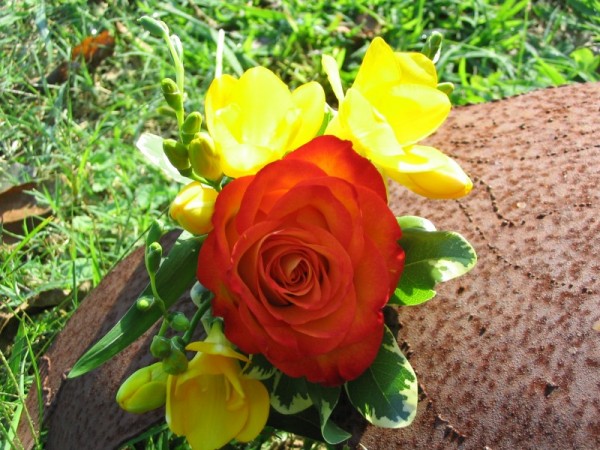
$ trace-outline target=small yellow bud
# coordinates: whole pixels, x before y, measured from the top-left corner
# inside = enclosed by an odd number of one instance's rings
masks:
[[[116,395],[116,400],[122,409],[132,413],[140,414],[161,407],[166,402],[166,391],[167,373],[163,370],[161,362],[148,366],[140,369],[132,374],[120,387]]]
[[[193,234],[204,234],[209,232],[213,227],[211,220],[214,210],[214,206],[218,194],[216,190],[210,187],[204,185],[199,182],[194,181],[185,186],[178,194],[172,203],[169,212],[171,217],[178,222],[181,227]]]
[[[223,175],[220,156],[216,150],[213,140],[207,133],[199,133],[198,137],[191,141],[188,148],[190,163],[196,174],[210,180],[219,180]]]

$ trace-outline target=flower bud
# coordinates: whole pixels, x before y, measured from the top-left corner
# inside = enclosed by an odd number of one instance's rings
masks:
[[[190,168],[190,162],[188,158],[188,152],[187,147],[183,144],[172,139],[163,139],[163,150],[169,161],[175,168],[181,171]]]
[[[149,273],[156,273],[159,269],[162,257],[162,246],[158,242],[154,242],[147,247],[146,248],[145,257],[145,261],[146,267]]]
[[[207,300],[207,296],[211,296],[211,291],[209,290],[200,283],[196,282],[193,286],[190,291],[190,296],[192,301],[198,308]]]
[[[176,312],[171,315],[170,320],[170,325],[173,330],[180,332],[184,332],[188,330],[190,326],[190,322],[188,318],[184,314],[180,312]]]
[[[176,113],[171,107],[162,105],[157,108],[157,112],[162,115],[168,117],[175,119],[177,118],[177,114]]]
[[[161,89],[163,93],[165,99],[168,105],[176,112],[183,112],[183,96],[178,87],[176,83],[172,79],[166,78],[161,81]]]
[[[189,159],[193,169],[196,174],[210,180],[217,180],[221,178],[223,174],[221,166],[221,161],[220,156],[216,150],[212,138],[206,133],[199,133],[198,137],[189,144]]]
[[[438,83],[437,88],[439,90],[449,96],[454,90],[454,84],[450,82],[441,82],[443,83]]]
[[[202,122],[202,115],[198,112],[191,112],[186,118],[182,126],[181,131],[181,136],[183,144],[189,144],[195,136],[200,130]]]
[[[171,346],[171,342],[167,337],[155,335],[153,338],[152,342],[150,346],[150,351],[153,356],[158,359],[164,359],[170,354],[172,350]]]
[[[163,226],[161,222],[157,220],[154,220],[149,229],[148,233],[146,237],[146,245],[148,246],[157,241],[161,238],[164,233]]]
[[[443,38],[442,34],[434,30],[427,39],[421,52],[435,63],[439,58]]]
[[[150,309],[153,306],[154,302],[154,298],[150,296],[142,296],[136,300],[136,306],[139,311],[146,311]]]
[[[193,234],[203,234],[207,233],[213,228],[211,220],[214,210],[215,203],[218,193],[212,188],[195,181],[188,184],[179,192],[170,207],[169,214],[183,228]]]
[[[160,362],[140,369],[132,374],[120,387],[116,395],[116,400],[122,409],[132,413],[143,413],[162,406],[165,402],[166,398],[166,390],[167,374],[164,370]]]
[[[186,371],[188,366],[188,361],[183,351],[181,351],[172,347],[172,351],[162,362],[163,370],[167,373],[171,375],[176,375],[182,373]]]
[[[172,350],[174,350],[184,352],[185,350],[186,344],[182,336],[176,335],[171,340],[171,346]]]
[[[154,37],[162,38],[169,35],[169,31],[168,27],[165,22],[155,19],[149,16],[145,15],[139,19],[139,22],[145,30],[149,32]]]

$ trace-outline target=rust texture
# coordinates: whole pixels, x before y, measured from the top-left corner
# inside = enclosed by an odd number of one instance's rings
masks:
[[[600,318],[600,136],[598,125],[600,102],[600,83],[544,90],[498,102],[455,109],[440,131],[427,142],[453,155],[473,178],[475,187],[470,196],[454,202],[437,202],[421,199],[401,188],[393,187],[390,194],[395,213],[426,216],[440,229],[457,230],[473,244],[480,258],[477,267],[466,276],[439,286],[437,297],[423,306],[400,308],[399,343],[411,345],[410,361],[418,374],[422,391],[416,420],[411,427],[401,430],[384,430],[368,427],[359,441],[370,450],[396,448],[442,449],[453,448],[474,449],[557,448],[600,449],[600,333],[593,328]]]
[[[468,275],[440,286],[437,297],[423,306],[400,308],[398,337],[420,379],[418,415],[410,428],[395,430],[376,428],[355,420],[353,447],[361,445],[371,450],[396,448],[431,449],[599,448],[600,442],[600,333],[597,329],[600,322],[600,225],[599,221],[600,173],[600,133],[597,126],[600,101],[600,83],[549,89],[493,103],[457,108],[430,142],[456,158],[475,181],[474,191],[465,200],[440,202],[422,199],[399,187],[391,187],[390,196],[395,213],[426,216],[441,229],[460,231],[474,245],[480,258],[477,267]],[[81,378],[65,381],[63,376],[85,349],[102,336],[126,310],[147,282],[142,263],[142,253],[138,251],[117,267],[85,300],[41,362],[46,424],[49,430],[46,449],[112,449],[160,419],[161,412],[137,416],[120,411],[113,399],[120,382],[136,368],[149,362],[146,336],[109,363]],[[34,389],[27,400],[37,425],[40,421],[36,411],[37,394]],[[32,447],[31,434],[22,422],[19,435],[28,449]]]

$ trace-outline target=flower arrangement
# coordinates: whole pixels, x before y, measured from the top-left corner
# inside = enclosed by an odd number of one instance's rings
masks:
[[[157,220],[149,229],[146,241],[145,262],[151,283],[114,328],[82,356],[68,376],[80,376],[108,360],[162,319],[149,351],[160,361],[135,372],[122,384],[116,396],[121,408],[137,414],[166,405],[166,423],[175,434],[184,435],[193,449],[217,449],[232,441],[251,442],[267,424],[270,413],[316,421],[322,440],[335,445],[351,437],[331,416],[342,395],[372,425],[395,428],[409,426],[416,414],[418,379],[384,321],[383,307],[419,305],[435,296],[435,284],[463,275],[475,265],[476,255],[469,243],[457,233],[437,230],[429,220],[409,215],[397,218],[388,206],[387,179],[391,179],[418,194],[435,199],[454,199],[468,194],[473,184],[457,163],[437,149],[418,143],[437,129],[449,115],[451,84],[439,83],[434,63],[440,51],[441,35],[432,33],[421,53],[396,53],[381,37],[372,40],[352,86],[344,92],[336,60],[323,54],[323,67],[339,104],[337,111],[326,105],[324,87],[313,81],[291,90],[265,66],[248,69],[239,79],[222,73],[223,34],[219,35],[216,75],[206,94],[204,117],[198,111],[186,114],[182,44],[163,22],[145,16],[140,21],[151,34],[164,39],[174,62],[175,80],[165,78],[160,85],[168,106],[162,109],[178,122],[178,140],[144,134],[137,146],[172,178],[186,183],[169,208],[169,215],[184,231],[165,258],[159,240],[167,230]],[[188,289],[196,310],[192,318],[170,308]],[[198,340],[200,323],[207,337]]]

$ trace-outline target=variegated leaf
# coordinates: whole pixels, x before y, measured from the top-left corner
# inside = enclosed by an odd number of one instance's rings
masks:
[[[371,423],[379,427],[392,428],[399,428],[409,426],[416,414],[418,398],[417,393],[417,378],[410,364],[401,352],[391,331],[386,327],[382,344],[375,360],[369,368],[357,379],[346,383],[346,391],[351,402],[358,411]]]
[[[248,377],[258,380],[265,380],[271,377],[275,374],[276,370],[274,366],[261,354],[250,355],[250,362],[245,366],[243,370],[243,374]]]
[[[330,419],[333,410],[337,404],[341,391],[341,387],[326,387],[312,383],[307,383],[309,396],[319,413],[321,433],[325,441],[330,444],[338,444],[350,438],[351,434],[342,429]]]
[[[306,383],[305,378],[292,378],[278,371],[273,378],[273,387],[271,391],[271,404],[274,409],[283,414],[294,414],[304,410],[311,406],[312,402],[309,396]]]

